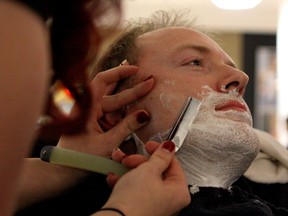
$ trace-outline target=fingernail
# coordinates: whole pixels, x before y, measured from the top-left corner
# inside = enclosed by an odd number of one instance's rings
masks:
[[[164,142],[162,147],[165,149],[166,149],[170,152],[173,152],[175,148],[175,144],[174,143],[170,141],[165,141],[167,142]]]
[[[121,162],[122,161],[130,155],[125,154],[125,156],[124,154],[121,158]]]
[[[119,148],[115,148],[114,147],[113,152],[118,151],[121,149]]]
[[[131,135],[130,135],[124,140],[127,141],[131,139]]]
[[[139,112],[137,115],[137,119],[136,119],[139,124],[142,124],[150,120],[150,116],[145,112]]]
[[[146,79],[143,80],[146,81],[150,79],[153,78],[153,75],[148,76]]]
[[[122,66],[125,65],[129,65],[128,61],[125,59],[126,60],[122,61],[120,65]]]

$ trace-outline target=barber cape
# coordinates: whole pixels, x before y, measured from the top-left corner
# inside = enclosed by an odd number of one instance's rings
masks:
[[[262,200],[256,196],[250,194],[244,191],[237,187],[232,187],[228,189],[211,187],[199,187],[199,191],[195,193],[191,194],[191,203],[176,216],[288,216],[288,210],[281,208],[275,206],[267,202]]]
[[[262,199],[235,186],[233,186],[228,189],[211,187],[199,187],[198,191],[190,187],[191,195],[191,203],[176,216],[247,216],[288,216],[288,210],[284,208],[278,207]],[[260,152],[252,163],[250,167],[244,175],[245,177],[254,182],[264,184],[288,183],[288,151],[268,133],[255,129],[255,131],[259,137],[260,141]]]
[[[249,168],[244,175],[245,177],[254,182],[259,183],[267,184],[280,183],[285,184],[283,183],[288,183],[288,150],[276,140],[276,139],[266,132],[255,129],[255,131],[259,137],[260,141],[260,151],[257,156],[254,160]]]

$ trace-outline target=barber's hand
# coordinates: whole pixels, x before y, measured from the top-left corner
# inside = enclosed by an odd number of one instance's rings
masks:
[[[143,110],[139,110],[127,116],[123,120],[118,110],[122,107],[135,101],[147,94],[152,89],[154,82],[153,78],[147,80],[130,89],[128,89],[120,93],[113,95],[109,95],[113,90],[119,80],[127,78],[137,73],[138,69],[137,67],[128,65],[129,66],[120,66],[107,71],[98,73],[91,83],[91,87],[93,99],[92,110],[87,123],[86,131],[81,134],[78,134],[74,136],[62,136],[57,146],[92,154],[110,157],[113,149],[117,147],[132,133],[147,123],[150,118],[148,113]],[[110,121],[105,131],[100,126],[101,119],[106,113],[110,113]]]
[[[175,150],[175,146],[172,142],[168,141],[158,147],[149,159],[139,165],[134,169],[130,171],[120,178],[116,184],[109,199],[104,207],[108,207],[117,208],[124,212],[127,215],[133,215],[142,216],[146,215],[161,216],[165,216],[172,215],[189,204],[190,200],[190,197],[188,188],[183,171],[179,163],[174,156]],[[122,160],[127,160],[132,156],[127,156]],[[155,147],[156,143],[152,142],[153,146]]]
[[[135,168],[144,162],[145,162],[150,159],[149,158],[145,156],[140,154],[136,154],[128,155],[124,153],[121,149],[117,148],[113,150],[112,156],[111,156],[114,161],[121,163],[126,166],[126,167],[131,169]],[[145,144],[145,148],[147,152],[151,155],[153,154],[156,149],[160,146],[160,143],[152,141],[150,141]],[[120,178],[119,176],[112,174],[114,173],[109,173],[106,178],[107,182],[110,187],[113,187]]]

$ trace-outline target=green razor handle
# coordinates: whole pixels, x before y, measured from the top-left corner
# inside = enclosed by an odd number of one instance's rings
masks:
[[[54,164],[90,171],[100,173],[106,175],[109,173],[113,173],[119,176],[121,176],[130,170],[120,163],[114,161],[110,159],[106,158],[85,153],[83,153],[63,148],[52,146],[44,146],[41,151],[40,158],[44,161]]]

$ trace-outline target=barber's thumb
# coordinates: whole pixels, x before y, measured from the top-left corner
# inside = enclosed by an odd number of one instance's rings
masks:
[[[168,153],[170,153],[174,152],[175,148],[175,144],[171,141],[167,141],[162,144],[162,149]]]
[[[154,162],[157,167],[162,170],[160,171],[165,171],[169,166],[171,162],[173,159],[175,151],[175,145],[174,143],[170,141],[167,141],[158,147],[158,148],[152,155],[150,159],[153,164]]]

